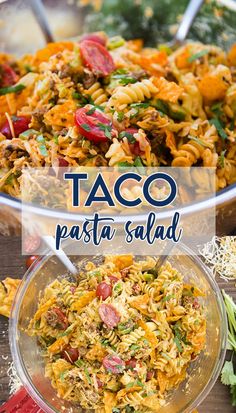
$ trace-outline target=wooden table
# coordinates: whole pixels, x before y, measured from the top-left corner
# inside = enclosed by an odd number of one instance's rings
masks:
[[[20,239],[16,237],[0,237],[0,279],[4,279],[6,276],[10,276],[14,278],[21,278],[25,271],[25,258],[20,255]],[[0,406],[9,396],[9,380],[7,374],[7,370],[11,361],[11,358],[8,341],[8,320],[5,318],[0,316]],[[236,409],[231,406],[229,391],[228,387],[221,384],[219,380],[218,381],[206,399],[198,409],[199,413],[232,413],[236,411]],[[236,299],[236,292],[235,283],[227,283],[221,280],[219,280],[220,287],[225,289],[229,293]]]

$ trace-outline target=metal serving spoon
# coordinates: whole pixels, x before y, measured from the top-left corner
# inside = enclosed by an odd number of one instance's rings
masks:
[[[182,20],[176,33],[173,40],[169,44],[172,48],[181,44],[185,41],[191,27],[201,7],[205,0],[190,0],[188,5],[183,16]],[[46,15],[45,8],[41,0],[30,0],[31,8],[44,36],[46,42],[53,42],[54,40],[48,20]]]
[[[185,41],[191,27],[200,9],[204,2],[204,0],[190,0],[188,5],[185,11],[181,22],[175,35],[173,40],[172,41],[168,43],[171,47],[175,47],[181,45]]]
[[[54,37],[53,37],[46,13],[45,8],[41,0],[30,0],[30,6],[34,15],[35,18],[39,25],[46,42],[46,43],[53,42],[55,41]]]

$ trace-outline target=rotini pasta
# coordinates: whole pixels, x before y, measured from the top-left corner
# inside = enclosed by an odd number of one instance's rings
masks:
[[[235,127],[236,111],[236,96],[235,69],[231,62],[235,45],[228,53],[216,46],[197,43],[189,43],[169,53],[153,48],[136,47],[136,43],[121,41],[122,45],[108,51],[109,40],[104,33],[100,33],[104,46],[97,48],[95,44],[82,39],[78,52],[78,44],[71,42],[51,44],[31,57],[16,60],[7,55],[3,57],[4,65],[0,65],[1,74],[8,67],[15,68],[17,74],[12,80],[19,78],[18,82],[23,89],[17,93],[7,93],[0,98],[0,190],[14,197],[21,197],[21,171],[25,168],[31,168],[67,166],[109,166],[114,167],[140,165],[149,167],[164,166],[184,167],[197,166],[212,167],[216,169],[216,189],[220,190],[236,182],[236,131]],[[56,205],[62,208],[69,208],[68,202],[59,193]],[[37,182],[37,194],[44,191],[42,185]],[[27,201],[33,201],[33,190]],[[4,86],[0,77],[0,90]],[[30,74],[25,70],[30,67]]]
[[[184,283],[183,276],[167,262],[157,274],[155,267],[156,261],[152,256],[142,261],[135,260],[132,256],[113,256],[109,255],[96,268],[93,263],[88,263],[78,275],[77,281],[72,282],[66,279],[57,280],[50,284],[42,294],[36,314],[30,322],[27,331],[29,335],[36,336],[42,348],[45,361],[45,375],[49,378],[59,397],[74,403],[78,403],[87,411],[112,413],[115,409],[121,413],[126,412],[127,408],[132,412],[157,412],[165,403],[168,390],[177,387],[179,383],[185,379],[187,369],[192,360],[204,349],[206,332],[206,320],[200,298],[204,295],[197,287]]]

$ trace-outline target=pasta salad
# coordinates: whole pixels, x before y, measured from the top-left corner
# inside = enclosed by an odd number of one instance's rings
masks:
[[[181,382],[185,380],[189,366],[205,347],[206,329],[206,320],[201,298],[204,294],[196,286],[184,283],[183,275],[168,262],[162,266],[158,273],[155,268],[156,260],[150,256],[142,262],[130,255],[106,256],[100,266],[88,261],[76,280],[65,277],[53,281],[42,293],[38,308],[28,327],[27,333],[32,336],[36,336],[41,347],[45,363],[45,375],[49,378],[59,397],[78,404],[87,411],[110,413],[139,411],[156,412],[166,403],[169,391],[176,389]]]
[[[235,142],[236,90],[235,76],[236,56],[236,45],[227,53],[219,47],[190,42],[174,51],[163,45],[160,49],[143,47],[142,40],[126,41],[118,36],[109,39],[103,32],[84,35],[78,42],[62,42],[49,44],[32,56],[27,55],[17,60],[5,54],[0,54],[0,190],[16,197],[20,197],[21,174],[22,168],[35,168],[51,166],[56,170],[58,166],[138,166],[206,166],[216,168],[216,186],[218,190],[236,182],[236,146]]]

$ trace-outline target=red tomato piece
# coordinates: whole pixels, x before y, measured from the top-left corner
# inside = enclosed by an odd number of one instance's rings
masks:
[[[28,235],[24,240],[23,247],[24,252],[27,254],[32,254],[37,250],[38,250],[41,244],[41,239],[40,237],[36,235],[32,236]]]
[[[30,119],[29,117],[24,116],[14,117],[16,116],[12,117],[13,129],[14,127],[15,136],[17,137],[22,133],[29,129]],[[7,139],[11,139],[13,138],[12,134],[8,120],[6,120],[6,121],[1,128],[0,131]]]
[[[136,368],[137,363],[136,359],[133,358],[125,362],[126,368],[128,369],[132,369]]]
[[[117,311],[112,305],[108,304],[101,304],[99,308],[99,314],[102,320],[107,327],[112,329],[114,327],[118,324],[120,320],[120,316]]]
[[[101,33],[96,33],[92,33],[84,34],[81,38],[80,42],[87,40],[94,41],[92,42],[98,43],[104,46],[106,45],[106,39],[105,35],[100,34]]]
[[[11,67],[11,66],[7,64],[3,64],[1,65],[0,66],[0,83],[1,87],[6,87],[14,85],[17,82],[18,78],[17,74],[15,72]]]
[[[111,55],[103,45],[97,42],[90,40],[83,40],[80,44],[80,52],[85,65],[89,67],[95,75],[104,77],[108,75],[115,70],[115,65],[113,59]]]
[[[111,121],[108,116],[103,113],[99,110],[94,108],[94,106],[90,105],[86,105],[85,107],[77,109],[75,116],[75,122],[79,130],[79,132],[89,140],[95,143],[104,142],[108,141],[108,139],[117,136],[117,132],[114,128]]]
[[[73,348],[69,346],[65,347],[61,353],[62,358],[63,358],[67,361],[72,364],[76,361],[78,360],[79,356],[79,350],[77,348]]]
[[[59,167],[68,167],[69,164],[68,161],[67,162],[64,158],[60,157],[59,156],[58,161]]]
[[[96,296],[102,298],[102,300],[107,300],[105,299],[112,295],[112,289],[111,285],[110,285],[105,282],[101,282],[103,283],[98,284],[96,291]]]
[[[66,316],[63,311],[60,308],[56,307],[55,307],[50,310],[48,310],[46,315],[47,323],[54,328],[60,329],[61,330],[65,330],[68,328],[69,324],[68,320]]]
[[[151,380],[154,375],[154,371],[153,370],[149,370],[148,372],[147,370],[146,381],[147,381]]]
[[[143,152],[140,148],[139,142],[135,141],[137,142],[129,144],[130,149],[133,154],[137,156],[141,155]]]
[[[26,259],[26,267],[29,268],[32,266],[32,268],[33,268],[36,262],[39,257],[40,256],[34,255],[30,256]]]
[[[125,367],[125,364],[123,360],[119,357],[115,355],[108,355],[103,359],[102,363],[105,369],[110,373],[117,374],[122,373]]]

